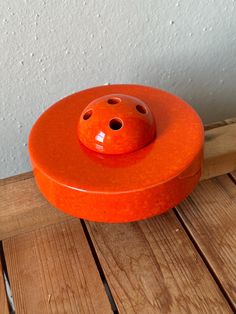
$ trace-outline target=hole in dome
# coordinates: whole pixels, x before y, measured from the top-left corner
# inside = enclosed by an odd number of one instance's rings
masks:
[[[117,130],[121,129],[123,125],[123,121],[117,118],[115,118],[111,120],[109,124],[110,128],[113,130]]]
[[[122,101],[121,100],[121,99],[116,97],[114,97],[107,100],[108,105],[109,104],[113,104],[111,105],[116,104]]]
[[[146,108],[142,105],[137,105],[136,108],[136,110],[142,114],[146,114],[147,112]]]
[[[87,111],[83,116],[83,119],[86,120],[88,120],[92,115],[92,110]]]

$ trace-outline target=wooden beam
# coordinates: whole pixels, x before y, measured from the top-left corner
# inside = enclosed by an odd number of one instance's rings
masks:
[[[227,125],[208,130],[205,133],[204,161],[203,169],[202,180],[218,176],[227,173],[231,172],[236,169],[236,122],[231,124]]]

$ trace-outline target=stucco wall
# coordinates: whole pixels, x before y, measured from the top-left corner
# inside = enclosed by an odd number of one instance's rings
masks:
[[[13,0],[9,1],[0,1],[0,65],[1,69],[0,108],[0,177],[5,177],[29,170],[27,150],[27,139],[29,131],[34,121],[46,108],[59,99],[78,90],[107,83],[136,83],[156,86],[177,94],[186,100],[198,111],[204,122],[209,122],[222,119],[236,115],[236,2],[231,0],[205,1],[182,0],[178,1],[137,0],[129,1],[125,0],[67,1]]]

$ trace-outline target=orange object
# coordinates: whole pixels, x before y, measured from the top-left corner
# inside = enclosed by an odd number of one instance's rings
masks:
[[[44,112],[32,128],[29,139],[29,152],[37,185],[48,201],[56,207],[71,215],[93,221],[114,222],[125,222],[139,220],[163,213],[177,204],[191,192],[200,178],[203,149],[204,132],[201,120],[193,109],[182,100],[164,91],[145,86],[133,85],[110,85],[97,87],[82,91],[61,100]]]
[[[122,154],[131,152],[139,149],[143,147],[153,140],[155,135],[155,120],[147,104],[137,98],[121,94],[109,95],[103,96],[89,103],[82,113],[78,125],[78,137],[85,146],[95,151],[106,154]]]

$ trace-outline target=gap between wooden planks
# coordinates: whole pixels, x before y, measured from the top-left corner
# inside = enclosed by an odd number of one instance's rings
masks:
[[[3,274],[3,270],[1,258],[1,250],[0,252],[0,313],[3,314],[10,314],[9,311],[7,298],[6,293],[4,279]]]

